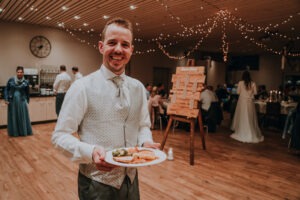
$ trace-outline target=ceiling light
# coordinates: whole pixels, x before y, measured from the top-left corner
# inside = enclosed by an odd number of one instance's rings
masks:
[[[64,27],[64,22],[59,23],[58,21],[58,26],[60,27]]]
[[[73,19],[77,20],[81,18],[81,17],[77,15],[73,17],[75,18]]]
[[[130,5],[130,9],[133,10],[137,8],[136,6],[132,5]]]
[[[106,15],[103,16],[104,19],[108,19],[110,17]]]
[[[87,23],[83,23],[83,26],[88,26],[88,24]]]
[[[46,15],[46,20],[51,20],[51,17],[47,16]]]
[[[0,13],[4,12],[3,11],[3,8],[0,8]]]
[[[91,27],[90,31],[94,31],[93,27],[92,29]]]
[[[62,10],[65,11],[69,9],[68,7],[64,6],[62,6]]]
[[[18,17],[19,22],[20,21],[24,20],[24,18],[22,17]]]

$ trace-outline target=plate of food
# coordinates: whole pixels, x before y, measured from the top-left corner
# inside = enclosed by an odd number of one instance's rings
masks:
[[[160,163],[166,160],[166,155],[164,152],[157,149],[148,148],[140,147],[131,147],[129,148],[120,148],[116,149],[106,152],[106,154],[105,161],[111,164],[124,167],[137,167],[153,165]]]

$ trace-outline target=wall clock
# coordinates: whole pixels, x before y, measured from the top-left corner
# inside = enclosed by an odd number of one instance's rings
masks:
[[[30,47],[31,53],[35,56],[39,58],[44,58],[46,57],[50,54],[51,50],[51,44],[49,40],[46,37],[42,36],[36,36],[32,38],[30,42]]]

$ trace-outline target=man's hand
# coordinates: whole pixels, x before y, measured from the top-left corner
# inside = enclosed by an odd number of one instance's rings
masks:
[[[107,171],[107,172],[112,170],[112,169],[116,167],[115,165],[112,165],[106,162],[105,161],[105,157],[106,153],[104,149],[97,147],[95,147],[92,154],[93,163],[95,164],[97,169],[101,171]]]
[[[149,148],[160,149],[161,145],[160,143],[156,143],[146,142],[143,144],[143,147]]]

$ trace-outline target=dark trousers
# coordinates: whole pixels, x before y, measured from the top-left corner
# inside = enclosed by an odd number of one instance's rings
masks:
[[[108,185],[92,180],[83,175],[79,172],[78,177],[78,189],[79,199],[82,200],[138,200],[140,199],[139,194],[138,175],[137,174],[135,178],[133,183],[132,185],[128,176],[126,176],[122,184],[120,189],[118,189]]]
[[[56,98],[56,111],[57,117],[59,114],[61,109],[61,105],[62,106],[65,95],[65,93],[57,93]]]

